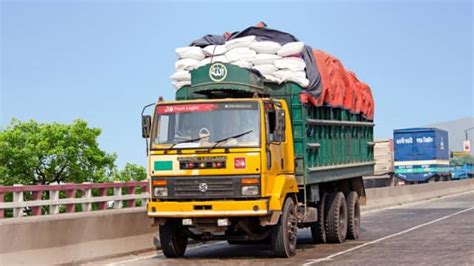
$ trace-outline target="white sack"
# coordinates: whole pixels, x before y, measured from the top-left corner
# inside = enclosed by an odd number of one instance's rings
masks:
[[[284,80],[288,78],[294,78],[292,77],[299,78],[306,78],[306,73],[303,71],[299,71],[283,70],[279,70],[275,72],[274,71],[273,75]]]
[[[224,54],[228,51],[225,45],[210,45],[203,48],[203,51],[206,56],[218,55],[222,55]]]
[[[191,76],[190,72],[186,71],[177,71],[171,76],[169,77],[174,81],[189,81],[191,80]]]
[[[279,69],[272,64],[264,64],[260,65],[257,65],[252,68],[258,70],[261,74],[265,76],[266,75],[271,75]]]
[[[258,41],[251,44],[250,47],[252,49],[259,53],[270,54],[276,54],[281,47],[281,46],[279,43],[271,41]]]
[[[212,62],[214,63],[215,62],[228,63],[229,61],[225,55],[218,55],[220,56],[208,57],[204,59],[199,62],[198,67],[206,65]]]
[[[274,64],[277,68],[282,69],[288,69],[294,71],[304,71],[304,70],[306,66],[305,62],[303,59],[295,57],[287,57],[277,60],[274,61]]]
[[[274,76],[281,79],[283,83],[284,82],[292,82],[296,83],[302,87],[304,88],[308,87],[309,83],[309,81],[306,77],[306,72],[302,71],[280,70],[273,73]]]
[[[230,40],[225,43],[227,49],[230,50],[232,49],[246,47],[246,48],[250,47],[250,45],[254,43],[256,37],[252,35],[253,36],[249,36],[238,38],[237,38]]]
[[[200,62],[201,61],[194,59],[190,58],[187,58],[179,60],[175,63],[175,67],[176,71],[181,71],[186,70],[184,71],[189,71],[197,67]]]
[[[274,76],[275,75],[266,74],[268,75],[264,75],[264,81],[267,82],[278,83],[279,85],[282,81],[283,80],[279,78]]]
[[[236,65],[240,67],[249,69],[252,68],[252,63],[248,62],[250,61],[239,60],[237,61],[231,62],[231,64]]]
[[[255,58],[251,61],[254,65],[271,64],[275,63],[273,62],[275,61],[282,58],[282,57],[277,55],[271,54],[257,54]]]
[[[284,45],[278,50],[277,54],[284,57],[285,56],[295,55],[298,54],[302,53],[304,47],[304,43],[302,42],[291,42]]]
[[[251,48],[234,48],[236,49],[229,50],[225,55],[227,58],[229,62],[238,61],[240,60],[249,61],[253,60],[256,56],[256,52],[255,51],[250,49]]]
[[[179,89],[184,86],[191,85],[191,81],[173,81],[172,83],[176,89]]]
[[[309,80],[306,78],[297,77],[293,76],[294,77],[288,77],[283,80],[284,81],[293,82],[299,85],[304,88],[308,87],[309,83]]]
[[[180,59],[190,58],[198,60],[201,60],[205,58],[205,56],[201,48],[199,47],[192,46],[188,46],[188,47],[177,48],[175,51]]]

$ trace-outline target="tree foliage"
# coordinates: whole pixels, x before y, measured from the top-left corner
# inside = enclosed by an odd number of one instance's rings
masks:
[[[145,179],[146,179],[147,175],[146,169],[142,166],[134,164],[128,163],[127,163],[124,168],[120,171],[114,171],[114,180],[119,181],[125,181],[123,182],[130,181],[141,181]]]
[[[2,185],[23,184],[49,184],[55,182],[97,182],[109,180],[112,176],[116,155],[107,153],[99,148],[97,140],[102,130],[96,128],[92,128],[84,121],[79,119],[70,124],[50,123],[39,123],[32,120],[24,122],[14,119],[6,128],[0,131],[0,181]]]
[[[469,155],[465,155],[467,156],[454,157],[450,159],[450,164],[453,165],[461,166],[465,164],[474,164],[474,157]]]

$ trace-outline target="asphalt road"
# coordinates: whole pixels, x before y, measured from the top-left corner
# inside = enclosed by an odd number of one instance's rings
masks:
[[[224,241],[189,246],[183,259],[166,259],[162,254],[148,253],[100,262],[111,265],[253,265],[382,265],[474,265],[474,192],[392,208],[362,213],[361,234],[360,240],[347,241],[342,244],[322,244],[318,245],[310,244],[310,230],[300,230],[296,256],[288,259],[271,258],[270,250],[264,245],[229,245]]]

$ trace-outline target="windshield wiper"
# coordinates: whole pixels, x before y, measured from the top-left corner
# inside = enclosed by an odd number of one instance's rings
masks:
[[[211,150],[213,149],[220,144],[230,139],[234,138],[238,138],[248,134],[254,131],[252,130],[251,130],[238,134],[228,137],[221,139],[217,141],[216,142],[210,149]]]
[[[164,151],[168,151],[175,147],[176,145],[184,143],[188,143],[200,140],[209,136],[203,136],[201,137],[195,138],[193,139],[185,140],[174,143],[168,148]]]

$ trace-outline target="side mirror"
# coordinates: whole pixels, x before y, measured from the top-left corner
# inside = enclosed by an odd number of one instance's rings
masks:
[[[150,137],[151,125],[151,116],[149,115],[143,115],[142,118],[142,137],[144,138],[148,138]]]

